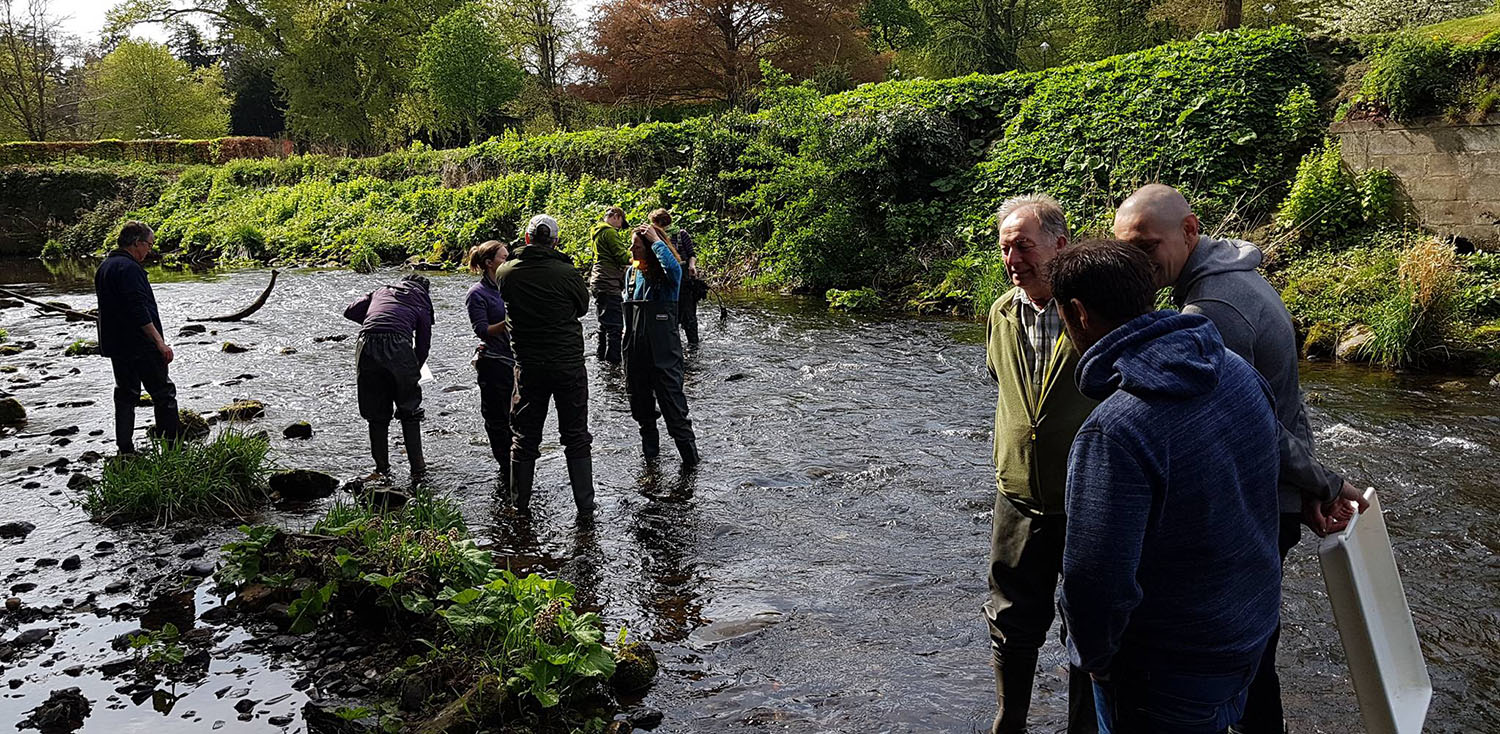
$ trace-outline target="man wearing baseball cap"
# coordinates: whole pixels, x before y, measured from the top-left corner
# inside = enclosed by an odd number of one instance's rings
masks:
[[[560,436],[564,449],[573,496],[580,516],[591,514],[594,508],[591,449],[592,438],[588,428],[588,387],[582,329],[579,319],[586,313],[589,299],[584,280],[569,256],[556,250],[559,228],[555,219],[544,214],[532,218],[525,229],[525,245],[515,250],[511,259],[498,269],[494,279],[506,306],[506,321],[517,366],[517,401],[512,411],[511,498],[516,508],[524,513],[528,508],[549,400],[556,403]]]

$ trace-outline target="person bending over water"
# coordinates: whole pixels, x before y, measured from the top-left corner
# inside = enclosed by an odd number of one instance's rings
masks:
[[[425,472],[420,429],[424,414],[419,383],[422,367],[429,354],[434,313],[429,293],[429,281],[423,276],[411,273],[397,283],[382,286],[352,303],[344,312],[344,317],[362,325],[356,347],[356,377],[359,412],[368,423],[375,472],[371,479],[389,476],[389,425],[393,416],[400,421],[413,481],[419,480]]]
[[[677,255],[667,243],[667,235],[656,226],[635,229],[631,241],[632,269],[629,301],[625,305],[626,325],[624,340],[626,385],[632,418],[639,424],[643,454],[649,461],[659,456],[658,409],[679,452],[684,469],[697,464],[699,457],[684,390],[684,356],[677,323],[679,290],[683,279],[683,269]]]
[[[481,279],[468,290],[466,302],[469,319],[475,334],[480,340],[474,360],[480,392],[480,409],[493,457],[500,469],[502,491],[509,492],[510,454],[512,439],[510,416],[515,384],[515,363],[507,330],[505,305],[495,281],[495,273],[508,257],[509,251],[505,244],[495,239],[470,249],[467,262],[471,271],[482,274]]]

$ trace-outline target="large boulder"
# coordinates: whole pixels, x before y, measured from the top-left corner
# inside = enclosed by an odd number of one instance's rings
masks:
[[[91,710],[91,702],[81,694],[81,688],[73,687],[53,691],[48,699],[27,714],[27,718],[16,725],[20,729],[34,728],[46,734],[59,734],[76,730],[82,727]]]
[[[262,401],[247,399],[241,399],[233,402],[219,409],[219,415],[221,419],[232,421],[244,421],[262,416],[265,411],[265,405]]]
[[[0,425],[17,425],[24,424],[27,420],[27,415],[25,410],[21,403],[14,398],[8,397],[4,398],[0,398]]]
[[[616,668],[610,680],[611,686],[618,692],[628,694],[643,691],[651,685],[658,671],[659,667],[654,651],[644,643],[635,642],[622,645],[616,652]]]
[[[37,527],[32,523],[25,521],[10,521],[0,524],[0,538],[10,539],[11,538],[23,538],[30,534]]]
[[[1357,324],[1345,330],[1338,342],[1336,352],[1338,360],[1348,362],[1368,361],[1367,350],[1369,345],[1376,336],[1372,328],[1362,324]]]
[[[308,439],[312,437],[313,433],[312,426],[306,421],[299,421],[286,427],[283,432],[284,437],[290,439]]]
[[[1305,339],[1304,350],[1305,357],[1309,359],[1325,359],[1332,358],[1337,351],[1342,328],[1327,322],[1315,322],[1308,331]]]
[[[274,473],[269,479],[270,487],[282,501],[306,501],[328,497],[339,487],[338,479],[322,472],[303,469],[296,469]]]

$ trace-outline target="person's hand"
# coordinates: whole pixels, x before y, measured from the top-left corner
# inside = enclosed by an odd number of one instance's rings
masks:
[[[1363,492],[1346,480],[1333,501],[1325,504],[1313,499],[1304,499],[1303,512],[1303,521],[1320,537],[1344,530],[1356,514],[1368,508],[1369,502],[1364,497]]]
[[[696,265],[690,263],[687,269],[690,276],[694,278],[698,278],[699,274]]]
[[[161,355],[165,364],[169,364],[173,361],[175,354],[171,347],[164,343],[158,346],[159,352]]]

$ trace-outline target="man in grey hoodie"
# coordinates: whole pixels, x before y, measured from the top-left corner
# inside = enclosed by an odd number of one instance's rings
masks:
[[[1289,314],[1277,293],[1257,271],[1263,256],[1254,243],[1213,238],[1200,234],[1200,224],[1183,195],[1167,185],[1153,184],[1140,188],[1119,207],[1114,222],[1113,235],[1142,249],[1151,257],[1157,287],[1171,286],[1174,304],[1183,313],[1198,313],[1212,320],[1227,347],[1252,365],[1271,386],[1279,428],[1280,463],[1278,497],[1281,519],[1278,543],[1283,565],[1287,553],[1300,539],[1303,522],[1320,536],[1343,529],[1355,512],[1368,506],[1359,489],[1317,461],[1299,382],[1296,336]],[[1250,689],[1244,717],[1237,728],[1245,734],[1285,731],[1279,681],[1275,668],[1275,653],[1280,629],[1272,636]]]

